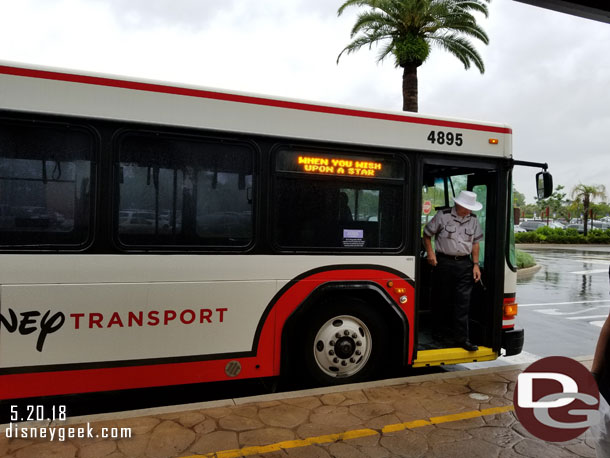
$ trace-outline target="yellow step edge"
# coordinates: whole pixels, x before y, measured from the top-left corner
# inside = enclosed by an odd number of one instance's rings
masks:
[[[421,367],[464,363],[478,361],[476,362],[495,360],[498,354],[490,348],[480,346],[478,350],[473,352],[457,347],[429,350],[421,350],[417,352],[417,357],[413,363],[413,367]]]

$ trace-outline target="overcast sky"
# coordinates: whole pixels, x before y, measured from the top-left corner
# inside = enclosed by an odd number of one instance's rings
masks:
[[[163,80],[380,109],[401,110],[401,72],[390,59],[378,66],[374,49],[343,57],[337,66],[336,57],[349,41],[349,33],[357,10],[348,10],[338,19],[336,12],[342,1],[337,0],[0,0],[0,59]],[[578,183],[605,185],[610,190],[610,25],[533,7],[510,0],[492,0],[489,19],[479,20],[490,37],[489,47],[476,43],[487,65],[484,76],[475,69],[465,71],[460,61],[436,48],[419,71],[420,113],[506,123],[512,126],[515,159],[548,162],[556,184],[562,184],[569,190]],[[535,169],[519,168],[515,178],[517,189],[533,202]]]

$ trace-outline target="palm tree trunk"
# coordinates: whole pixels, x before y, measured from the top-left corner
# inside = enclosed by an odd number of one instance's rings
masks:
[[[404,65],[402,90],[403,94],[403,111],[418,112],[418,91],[417,68],[419,65],[413,63]]]
[[[584,208],[584,236],[586,237],[588,233],[588,219],[590,202],[589,195],[585,195],[583,204]]]

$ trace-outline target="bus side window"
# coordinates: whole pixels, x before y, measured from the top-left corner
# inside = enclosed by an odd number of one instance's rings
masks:
[[[253,238],[253,152],[249,146],[235,142],[225,141],[221,142],[205,138],[175,135],[155,135],[147,133],[127,133],[121,138],[119,167],[122,171],[119,189],[118,237],[121,243],[128,246],[199,246],[204,247],[247,246]]]
[[[92,134],[83,128],[76,126],[57,125],[41,121],[34,124],[17,121],[0,121],[0,206],[2,210],[0,218],[0,245],[31,247],[51,246],[82,247],[90,238],[91,184],[94,166],[94,143]]]
[[[341,186],[329,181],[316,181],[305,185],[297,180],[281,178],[276,187],[276,235],[279,246],[347,248],[353,249],[368,248],[388,248],[398,246],[402,232],[400,187],[389,186],[378,189],[359,189]]]

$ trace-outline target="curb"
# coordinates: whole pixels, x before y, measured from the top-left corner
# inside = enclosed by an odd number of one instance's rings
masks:
[[[537,264],[533,266],[526,268],[522,268],[517,270],[517,279],[529,278],[539,271],[542,267],[542,266]]]
[[[542,243],[516,243],[516,249],[537,249],[541,250],[550,249],[578,250],[586,251],[589,250],[597,251],[601,249],[605,251],[610,251],[610,244],[564,244]]]

